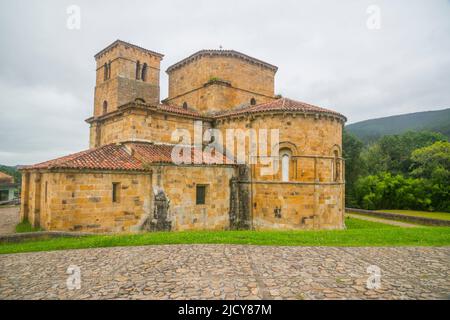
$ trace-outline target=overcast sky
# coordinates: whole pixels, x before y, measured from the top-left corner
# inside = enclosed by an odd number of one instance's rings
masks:
[[[88,148],[89,126],[83,121],[92,115],[95,74],[94,54],[118,38],[164,54],[162,69],[201,49],[234,49],[276,65],[280,68],[276,77],[276,92],[284,96],[336,110],[347,116],[350,123],[376,117],[450,107],[450,2],[445,0],[417,1],[366,1],[362,0],[346,1],[267,1],[257,0],[197,1],[193,0],[165,1],[86,1],[72,0],[36,1],[0,0],[0,37],[1,41],[0,62],[0,164],[31,164]],[[78,5],[81,10],[80,30],[67,29],[67,7],[71,5]],[[379,29],[368,28],[367,19],[375,17],[366,10],[372,4],[380,9],[381,24]],[[161,98],[167,97],[167,75],[161,72]]]

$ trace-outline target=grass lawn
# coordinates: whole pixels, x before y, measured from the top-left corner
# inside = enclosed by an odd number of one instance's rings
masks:
[[[411,216],[437,219],[446,220],[450,220],[450,213],[442,212],[430,212],[424,211],[404,210],[377,210],[375,211],[383,212],[392,213]]]
[[[0,254],[11,253],[86,248],[123,246],[153,245],[164,244],[237,244],[260,245],[307,246],[446,246],[450,245],[450,227],[403,228],[352,218],[346,218],[347,230],[317,231],[200,231],[178,232],[163,232],[117,235],[107,235],[89,236],[77,238],[61,238],[15,243],[6,243],[0,244]]]
[[[33,227],[31,225],[27,220],[23,220],[25,221],[18,223],[15,228],[15,232],[18,233],[33,232],[42,231],[42,229]]]

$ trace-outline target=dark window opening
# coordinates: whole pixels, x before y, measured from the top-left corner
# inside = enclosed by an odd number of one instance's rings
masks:
[[[9,199],[9,190],[0,190],[0,201],[8,201]]]
[[[187,102],[184,102],[183,105],[183,109],[187,110],[188,109],[188,105]]]
[[[111,77],[111,61],[109,61],[108,64],[108,70],[107,79],[110,79]]]
[[[255,98],[251,98],[250,103],[252,105],[256,105],[256,99]]]
[[[104,100],[103,105],[103,111],[102,109],[104,115],[105,113],[106,115],[107,111],[108,105],[106,100],[105,102]]]
[[[46,180],[45,185],[45,201],[47,204],[48,194],[48,183]]]
[[[112,202],[119,202],[120,198],[120,183],[113,183],[112,186]]]
[[[141,79],[144,81],[146,81],[147,73],[147,65],[148,64],[144,63],[142,69],[142,74]]]
[[[202,205],[206,203],[206,186],[204,185],[197,185],[196,188],[196,204],[198,205]]]
[[[137,61],[136,66],[136,79],[139,80],[140,78],[141,70],[140,61]]]
[[[106,62],[104,65],[104,81],[106,81],[108,77],[108,65]]]

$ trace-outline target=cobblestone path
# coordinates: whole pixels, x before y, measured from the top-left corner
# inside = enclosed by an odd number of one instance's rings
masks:
[[[103,248],[0,255],[0,299],[238,299],[448,299],[450,294],[450,247],[366,247],[362,248],[249,246],[237,245],[163,245],[157,246]],[[79,266],[81,273],[81,289],[69,290],[66,283],[68,277],[67,270],[70,265]],[[366,289],[368,274],[367,267],[375,265],[381,269],[381,287],[377,289]]]

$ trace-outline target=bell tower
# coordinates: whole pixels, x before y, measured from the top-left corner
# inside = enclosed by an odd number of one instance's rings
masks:
[[[158,104],[160,100],[160,87],[159,83],[160,75],[160,61],[164,58],[162,54],[119,40],[113,43],[95,55],[96,63],[96,84],[94,98],[94,118],[107,114],[116,110],[122,105],[139,99],[139,101],[151,104]]]

